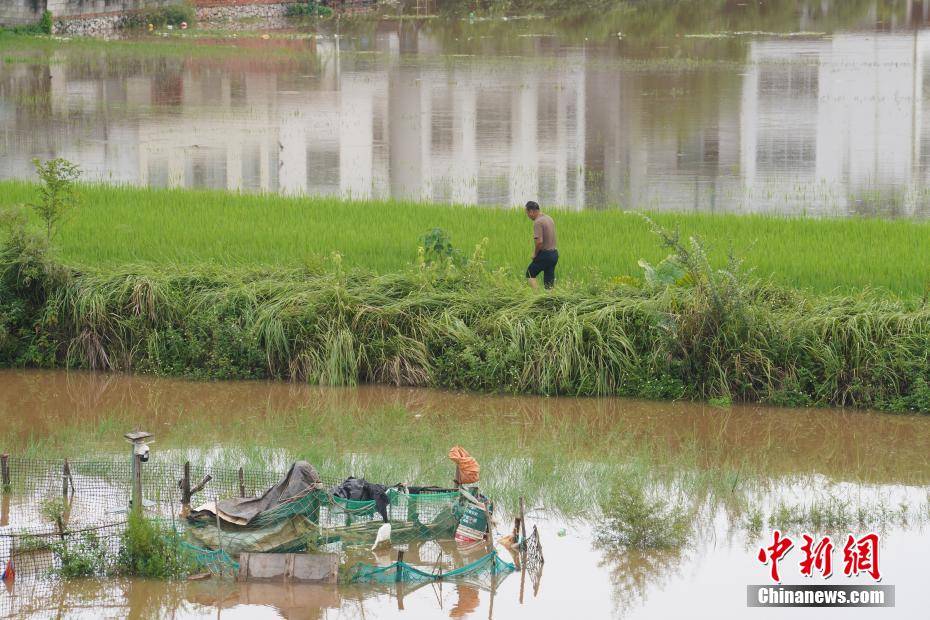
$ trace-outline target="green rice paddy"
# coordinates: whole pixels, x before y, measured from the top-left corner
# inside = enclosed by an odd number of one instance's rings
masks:
[[[491,267],[507,269],[514,279],[521,278],[531,252],[531,226],[520,208],[486,208],[393,201],[346,201],[332,197],[289,197],[177,189],[167,190],[91,185],[82,188],[82,206],[69,217],[56,241],[62,262],[88,267],[145,263],[149,264],[299,267],[314,265],[338,251],[345,266],[389,274],[415,262],[420,237],[435,226],[448,231],[455,246],[467,254],[484,238],[488,238],[487,257]],[[912,220],[850,219],[818,219],[773,216],[653,213],[658,223],[704,239],[713,262],[723,265],[730,251],[742,257],[758,278],[817,293],[851,293],[873,288],[879,293],[911,297],[924,296],[930,276],[930,223]],[[617,210],[572,212],[547,209],[557,220],[560,252],[559,278],[578,283],[598,283],[622,276],[641,276],[640,258],[655,262],[666,255],[647,225],[638,214]],[[0,207],[30,202],[37,198],[36,184],[8,180],[0,183]]]

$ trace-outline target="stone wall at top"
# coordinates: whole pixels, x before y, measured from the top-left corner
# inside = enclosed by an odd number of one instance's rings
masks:
[[[162,5],[177,4],[179,0],[44,0],[48,10],[57,18],[81,17],[91,15],[121,13],[135,11],[147,7],[156,7]]]
[[[37,23],[45,10],[49,10],[56,20],[76,20],[106,16],[113,18],[133,12],[143,8],[164,5],[178,4],[180,0],[0,0],[0,26],[11,26]],[[242,7],[252,5],[287,4],[297,0],[187,0],[199,9],[222,9],[226,7]]]

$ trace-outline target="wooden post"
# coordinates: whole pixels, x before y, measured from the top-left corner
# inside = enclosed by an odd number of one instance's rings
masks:
[[[197,485],[190,489],[190,496],[193,497],[193,495],[201,491],[205,487],[208,482],[212,480],[212,475],[206,475]]]
[[[481,502],[481,506],[485,515],[487,528],[487,548],[489,553],[494,552],[494,546],[492,520],[491,515],[488,509],[486,502]]]
[[[243,469],[241,466],[238,470],[238,476],[240,497],[246,497],[244,479],[244,474]]]
[[[142,515],[142,505],[143,501],[142,492],[141,463],[141,458],[134,450],[132,464],[132,494],[131,507],[134,514]]]
[[[0,457],[0,481],[2,481],[2,491],[7,494],[10,491],[11,485],[9,465],[9,454],[2,454]]]
[[[66,500],[68,496],[70,473],[70,467],[69,462],[65,458],[62,471],[62,495]]]
[[[522,496],[519,498],[520,520],[521,533],[522,537],[521,544],[521,548],[525,548],[526,540],[527,536],[526,532],[525,519],[525,506],[524,499]]]
[[[496,593],[497,580],[496,571],[492,569],[491,582],[490,602],[489,607],[489,614],[488,616],[489,620],[493,620],[493,615],[494,601]]]
[[[186,461],[183,466],[182,478],[178,481],[178,485],[181,492],[181,516],[186,517],[190,511],[191,491],[190,462]]]
[[[397,590],[398,610],[404,610],[404,604],[403,602],[404,592],[401,568],[399,565],[404,562],[404,551],[399,549],[397,556],[397,563],[398,565],[395,577],[395,581],[397,584]]]
[[[5,527],[9,525],[9,520],[11,499],[9,494],[3,494],[0,500],[0,527]]]
[[[217,502],[215,500],[214,505],[215,515],[217,531],[217,540],[218,550],[223,553],[223,548],[221,536],[222,531],[221,528],[221,520],[219,514],[219,510],[217,506]]]
[[[513,530],[511,535],[516,543],[520,532],[520,526],[522,522],[521,517],[516,517],[514,520],[514,525]]]

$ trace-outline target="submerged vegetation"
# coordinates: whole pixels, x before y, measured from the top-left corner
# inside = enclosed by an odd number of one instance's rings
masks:
[[[62,536],[60,541],[41,544],[47,546],[57,559],[55,573],[65,579],[97,577],[137,577],[159,579],[177,579],[193,573],[197,566],[195,559],[185,546],[180,544],[181,538],[177,532],[155,519],[131,513],[118,539],[118,546],[114,553],[109,547],[108,541],[93,529]]]
[[[119,550],[112,572],[116,575],[152,578],[178,578],[186,575],[194,571],[194,563],[188,552],[179,543],[179,534],[158,521],[132,513],[129,517],[126,527],[121,536]]]
[[[613,491],[609,500],[601,507],[605,518],[604,527],[597,532],[596,540],[600,545],[624,549],[674,549],[684,545],[690,533],[693,515],[688,514],[689,508],[682,509],[677,503],[649,491],[640,484],[618,484]]]

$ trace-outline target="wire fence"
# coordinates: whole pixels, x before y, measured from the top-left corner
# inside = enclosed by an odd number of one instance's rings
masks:
[[[10,558],[14,558],[17,577],[47,575],[54,572],[60,564],[56,548],[62,544],[80,544],[90,536],[107,552],[116,551],[129,513],[133,482],[132,462],[128,455],[125,460],[50,460],[7,457],[3,464],[3,490],[0,507],[0,571]],[[183,503],[185,480],[191,490],[203,486],[190,500],[190,507],[232,497],[250,497],[259,495],[282,479],[286,472],[194,464],[150,462],[141,465],[142,506],[146,515],[170,523],[177,532],[185,529],[185,520],[179,517]],[[253,525],[261,526],[282,521],[296,514],[311,514],[321,535],[338,528],[341,543],[371,537],[382,518],[373,501],[343,500],[328,492],[343,480],[335,476],[321,475],[324,491],[295,498],[261,515]],[[425,491],[415,494],[401,493],[390,489],[385,513],[390,521],[447,522],[453,518],[449,506],[457,500],[458,494]],[[214,549],[218,547],[202,537],[193,539],[196,544]],[[409,537],[421,533],[422,527],[409,526]],[[235,534],[223,533],[228,546],[234,542]],[[399,539],[406,533],[402,527],[395,527],[395,538]]]
[[[125,459],[71,461],[9,457],[2,458],[0,500],[0,572],[13,561],[18,591],[41,591],[62,566],[62,551],[91,548],[114,558],[118,553],[129,515],[133,483],[133,465],[128,453]],[[285,471],[265,470],[157,461],[141,464],[141,486],[144,514],[170,524],[176,532],[195,533],[180,516],[185,490],[201,487],[190,499],[191,507],[225,498],[258,496],[285,477]],[[450,538],[459,518],[452,510],[460,494],[430,489],[388,490],[387,518],[394,523],[392,539],[406,549],[408,564],[425,571],[443,570],[448,573],[471,561]],[[330,493],[344,478],[321,474],[324,489],[296,498],[262,514],[262,518],[280,522],[295,515],[311,515],[320,543],[343,545],[365,540],[366,549],[382,518],[373,501],[343,500]],[[223,550],[235,544],[237,532],[223,532],[224,546],[211,545],[193,536],[194,549],[207,559],[203,569],[211,572],[211,557],[224,572],[231,561]],[[22,613],[23,596],[0,596],[0,618]],[[488,571],[478,571],[469,579],[477,579],[476,585],[484,587]],[[536,531],[530,538],[530,549],[539,544]],[[528,563],[533,564],[536,553],[530,552]],[[440,529],[447,534],[435,536]]]
[[[59,563],[56,545],[77,544],[91,536],[105,552],[115,552],[128,517],[133,483],[132,463],[127,454],[126,460],[60,460],[5,457],[2,463],[2,486],[0,500],[0,572],[12,561],[17,579],[45,576],[55,571]],[[202,480],[208,480],[191,500],[194,505],[226,498],[259,494],[280,480],[284,472],[189,464],[190,485],[196,487]],[[150,462],[141,465],[142,504],[146,515],[176,524],[182,505],[182,482],[185,478],[185,464]],[[336,484],[331,478],[324,484]]]

